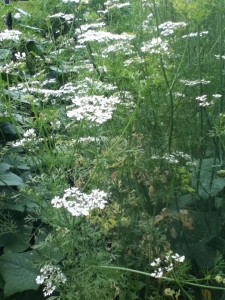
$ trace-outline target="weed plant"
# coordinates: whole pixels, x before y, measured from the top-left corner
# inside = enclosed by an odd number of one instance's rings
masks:
[[[221,0],[107,0],[31,0],[13,2],[8,5],[1,4],[0,13],[3,22],[9,12],[14,16],[11,31],[2,21],[0,26],[0,262],[0,299],[13,300],[40,299],[59,300],[150,300],[171,299],[222,300],[225,296],[225,247],[224,224],[225,208],[224,202],[225,174],[225,105],[224,73],[225,51],[225,3]]]

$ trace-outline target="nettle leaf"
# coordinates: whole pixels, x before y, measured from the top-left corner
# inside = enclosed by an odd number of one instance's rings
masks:
[[[0,175],[0,186],[20,186],[24,184],[23,180],[18,176],[15,174],[11,172],[6,171],[8,172],[2,173]]]
[[[214,159],[215,158],[211,158],[207,159],[203,159],[200,166],[200,160],[199,162],[198,160],[193,179],[193,181],[195,186],[198,186],[198,193],[201,198],[206,199],[215,196],[224,189],[225,185],[225,179],[220,177],[216,174],[218,170],[219,161]],[[198,175],[198,171],[199,169],[199,173]]]
[[[0,257],[0,272],[5,281],[4,292],[4,297],[8,297],[16,293],[22,292],[26,290],[37,290],[38,286],[36,282],[36,277],[38,276],[39,272],[38,268],[35,266],[34,261],[40,258],[37,253],[32,251],[23,253],[17,253],[7,252]]]

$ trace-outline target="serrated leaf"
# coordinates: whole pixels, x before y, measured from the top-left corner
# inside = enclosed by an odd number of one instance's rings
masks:
[[[24,184],[23,180],[18,176],[15,174],[11,172],[6,172],[2,174],[0,174],[0,186],[20,186]]]
[[[32,251],[22,253],[17,253],[7,252],[0,257],[0,272],[5,281],[4,292],[4,297],[8,297],[16,293],[22,292],[26,290],[37,290],[38,286],[36,282],[36,278],[39,272],[36,266],[35,268],[34,260],[38,259],[37,254]]]

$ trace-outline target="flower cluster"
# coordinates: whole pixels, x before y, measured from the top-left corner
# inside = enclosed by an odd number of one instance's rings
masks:
[[[22,33],[23,32],[21,32],[17,30],[6,30],[8,29],[4,30],[3,32],[0,32],[0,41],[8,40],[15,41],[19,40],[19,38]]]
[[[12,61],[7,64],[6,64],[2,66],[0,66],[0,73],[5,73],[9,74],[9,73],[11,74],[16,73],[19,71],[17,70],[22,70],[25,65],[25,61],[24,63],[25,58],[23,58],[16,62]]]
[[[70,24],[73,20],[74,19],[74,15],[72,14],[65,14],[61,12],[50,16],[48,17],[50,18],[60,18],[64,20],[68,23]]]
[[[209,106],[213,103],[212,102],[208,102],[207,99],[207,95],[204,95],[196,97],[196,99],[199,103],[199,106],[204,107]]]
[[[44,284],[44,290],[43,288],[44,296],[48,296],[51,295],[56,289],[58,285],[65,284],[65,283],[67,279],[58,266],[55,266],[51,264],[48,264],[43,267],[40,270],[41,275],[36,276],[36,280],[37,284]]]
[[[190,155],[187,154],[180,151],[176,151],[176,152],[170,154],[166,154],[162,156],[152,156],[152,159],[161,159],[159,160],[163,159],[169,163],[172,164],[178,164],[181,158],[182,159],[183,159],[187,161],[191,161],[191,159]]]
[[[100,22],[98,23],[93,23],[81,25],[80,27],[75,30],[75,33],[78,34],[86,32],[86,31],[96,29],[105,27],[105,23],[104,22]]]
[[[109,0],[105,2],[104,5],[106,8],[106,10],[104,11],[100,11],[103,13],[107,13],[111,10],[114,9],[120,9],[125,8],[131,6],[131,4],[129,2],[121,3],[121,0]]]
[[[189,86],[193,87],[191,86],[196,86],[202,84],[202,85],[206,85],[210,84],[210,81],[203,79],[199,80],[181,80],[179,81],[185,85],[185,86]]]
[[[159,29],[161,30],[161,35],[166,36],[168,36],[174,34],[175,30],[180,29],[178,28],[183,28],[187,26],[187,23],[183,22],[173,22],[169,21],[164,23],[163,23],[159,25]]]
[[[169,48],[168,43],[167,41],[163,41],[160,37],[156,38],[153,38],[151,41],[144,43],[142,47],[141,46],[141,51],[145,53],[156,54],[169,54]]]
[[[74,106],[67,107],[70,109],[67,113],[68,118],[74,118],[78,120],[83,120],[85,119],[89,121],[94,122],[98,125],[102,124],[108,120],[112,118],[113,111],[115,110],[115,105],[119,103],[120,103],[120,101],[118,97],[112,97],[107,98],[103,96],[86,96],[82,97],[75,97],[72,101],[74,104]]]
[[[88,4],[89,0],[62,0],[63,3],[69,3],[82,4],[80,3],[84,4]]]
[[[24,52],[20,53],[22,52],[19,52],[15,53],[15,56],[16,60],[24,60],[26,57],[26,53]]]
[[[181,263],[184,262],[185,258],[185,256],[180,256],[179,254],[175,253],[174,255],[172,251],[170,251],[163,259],[157,258],[150,264],[151,266],[156,268],[156,269],[153,273],[149,274],[153,277],[158,278],[162,278],[164,274],[165,274],[172,271],[177,263]]]
[[[38,81],[34,80],[34,75],[31,80],[28,80],[24,83],[20,83],[15,86],[12,86],[8,89],[12,92],[23,94],[37,95],[40,97],[35,97],[35,102],[39,101],[46,102],[51,101],[53,105],[57,100],[67,102],[72,101],[75,95],[78,96],[86,96],[90,92],[94,90],[96,94],[101,94],[105,92],[113,91],[118,90],[116,86],[109,83],[103,82],[99,80],[94,80],[88,77],[85,78],[77,83],[69,82],[61,86],[58,90],[54,89],[44,88],[42,87],[48,86],[55,83],[52,81],[46,81],[42,82],[42,84]],[[14,62],[14,66],[16,65]],[[0,70],[4,67],[0,68]]]
[[[209,32],[208,31],[204,31],[202,32],[198,32],[200,33],[196,32],[190,33],[187,35],[183,35],[182,38],[197,37],[199,36],[200,37],[207,35],[208,35]]]
[[[53,206],[53,207],[58,208],[63,208],[62,207],[68,210],[72,215],[73,216],[88,216],[91,210],[95,209],[96,208],[104,209],[105,205],[107,202],[106,200],[108,196],[106,192],[96,189],[92,190],[92,191],[89,195],[81,192],[78,188],[72,187],[73,188],[66,189],[62,198],[61,198],[57,196],[53,198],[51,202]]]
[[[135,38],[135,35],[126,33],[116,34],[111,33],[106,31],[99,31],[91,30],[87,30],[87,31],[78,35],[77,40],[78,38],[78,43],[83,44],[87,42],[93,42],[95,41],[99,43],[103,42],[114,41],[121,41],[125,40],[129,41]]]
[[[12,147],[16,147],[23,146],[30,142],[31,142],[36,138],[36,134],[34,129],[28,129],[28,130],[24,132],[23,137],[21,140],[14,142],[12,142]]]
[[[157,31],[157,28],[155,26],[151,25],[152,20],[154,16],[153,15],[152,13],[148,15],[146,19],[142,22],[142,27],[143,31],[147,32],[148,30],[148,32],[151,31],[149,32],[153,31]]]
[[[120,53],[124,53],[126,55],[130,55],[134,53],[134,49],[133,45],[132,45],[126,41],[118,41],[118,42],[112,45],[113,44],[108,45],[107,47],[103,49],[101,53],[101,57],[105,57],[104,58],[108,57],[108,54],[113,53],[117,53],[117,55],[120,51]]]

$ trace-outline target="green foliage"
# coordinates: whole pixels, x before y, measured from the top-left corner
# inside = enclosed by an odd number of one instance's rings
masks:
[[[5,281],[4,292],[4,296],[7,297],[15,293],[20,292],[31,289],[37,289],[38,287],[35,281],[36,277],[38,274],[38,269],[34,266],[34,262],[37,256],[33,251],[29,251],[24,253],[18,253],[8,252],[2,255],[0,259],[0,272]]]
[[[7,6],[2,4],[0,11],[3,20],[8,12],[13,13],[13,29],[20,30],[22,34],[17,38],[11,39],[1,38],[5,25],[1,24],[0,41],[0,241],[0,298],[12,300],[44,299],[47,279],[49,288],[54,285],[48,299],[55,300],[91,300],[208,299],[223,300],[224,280],[225,238],[224,233],[225,197],[224,163],[225,157],[224,134],[224,40],[223,36],[224,4],[222,0],[206,0],[186,1],[182,0],[116,1],[99,1],[95,0],[66,3],[59,0],[14,1]],[[95,190],[106,191],[108,196],[105,205],[81,214],[85,200]],[[82,198],[80,212],[73,213],[80,196],[68,196],[69,188],[78,189]],[[166,273],[154,279],[154,262],[157,258]],[[86,26],[90,26],[92,39],[83,43],[79,40],[86,35]],[[172,260],[172,252],[186,257],[179,264]],[[110,99],[119,99],[120,103],[108,109],[106,102]],[[94,39],[94,32],[102,35],[111,33],[109,40],[102,40],[101,35]],[[71,109],[80,111],[78,116],[70,118]],[[97,97],[101,97],[101,105],[97,110],[95,104]],[[173,262],[173,266],[165,270],[167,261]],[[63,201],[71,197],[68,207]],[[85,113],[94,118],[82,118]],[[128,33],[129,41],[125,38],[124,33]],[[101,115],[106,114],[107,122]]]
[[[225,186],[225,180],[217,175],[217,170],[219,170],[220,164],[219,166],[219,161],[212,158],[207,158],[209,159],[204,159],[197,162],[195,168],[195,173],[193,179],[194,186],[198,187],[197,188],[197,191],[200,197],[204,199],[218,195],[224,188]]]

